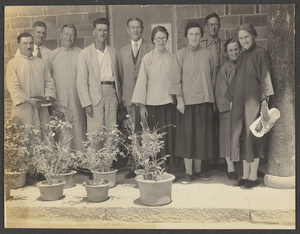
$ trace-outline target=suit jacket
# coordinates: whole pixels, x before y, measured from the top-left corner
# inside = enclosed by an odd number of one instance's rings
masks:
[[[95,106],[99,103],[102,97],[101,92],[101,81],[99,65],[97,52],[94,43],[93,44],[84,49],[80,52],[78,57],[77,78],[77,88],[80,101],[83,108],[90,105]],[[117,95],[119,103],[121,102],[121,96],[119,64],[119,55],[117,51],[112,47],[106,45],[109,54],[111,59],[112,70],[115,81]]]
[[[153,49],[154,49],[154,45],[150,43],[146,42],[143,38],[140,48],[137,61],[135,65],[134,65],[132,57],[132,47],[131,43],[126,45],[120,49],[120,66],[122,85],[122,99],[124,106],[131,106],[133,102],[131,102],[134,89],[140,68],[141,63],[143,56]]]

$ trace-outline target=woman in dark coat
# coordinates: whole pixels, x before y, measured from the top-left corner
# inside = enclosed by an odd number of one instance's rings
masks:
[[[267,51],[263,48],[256,45],[254,40],[257,34],[252,25],[248,24],[243,24],[238,27],[236,33],[236,37],[244,49],[238,60],[236,70],[236,74],[226,94],[227,99],[232,101],[231,122],[231,127],[230,131],[231,139],[231,159],[234,161],[243,161],[243,177],[234,184],[236,186],[243,186],[246,188],[251,188],[258,185],[257,172],[260,158],[263,158],[263,139],[255,137],[248,127],[261,115],[266,122],[269,118],[268,113],[268,105],[269,97],[274,94],[270,73],[270,62]]]

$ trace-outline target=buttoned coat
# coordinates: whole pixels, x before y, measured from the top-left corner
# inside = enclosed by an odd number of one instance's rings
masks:
[[[131,106],[132,104],[132,97],[134,89],[140,68],[141,63],[143,56],[149,52],[154,49],[154,45],[150,43],[146,42],[143,38],[140,48],[137,61],[135,65],[132,57],[132,47],[131,43],[126,45],[120,49],[120,66],[122,85],[122,99],[124,106]]]
[[[81,104],[83,108],[90,105],[95,106],[99,103],[102,97],[101,92],[101,81],[99,65],[97,52],[94,43],[81,51],[78,58],[77,77],[77,85],[78,95],[80,99]],[[112,70],[115,81],[116,90],[119,104],[121,102],[121,91],[119,65],[119,55],[117,51],[113,47],[106,45],[109,54],[111,59]]]

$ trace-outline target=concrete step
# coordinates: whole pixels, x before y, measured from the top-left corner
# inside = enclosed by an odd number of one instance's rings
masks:
[[[77,175],[77,183],[75,187],[64,189],[64,197],[57,201],[42,201],[37,187],[33,185],[11,190],[11,198],[5,202],[5,221],[6,227],[15,227],[15,225],[24,225],[28,227],[29,222],[32,228],[38,227],[41,223],[62,225],[60,220],[66,220],[65,225],[71,228],[85,226],[84,223],[95,223],[99,222],[110,223],[120,222],[124,224],[124,228],[133,224],[151,224],[155,226],[170,223],[184,224],[188,223],[195,224],[211,224],[215,223],[224,224],[224,228],[231,224],[245,223],[267,225],[274,224],[289,227],[295,226],[295,189],[281,190],[265,187],[260,177],[260,185],[252,189],[246,189],[232,186],[233,182],[228,179],[224,171],[214,170],[210,172],[212,181],[193,180],[191,184],[181,185],[181,179],[184,175],[184,171],[179,171],[176,175],[178,179],[172,186],[172,203],[159,207],[151,207],[143,205],[139,199],[139,191],[134,179],[125,180],[124,175],[129,171],[120,171],[117,175],[117,185],[109,190],[109,200],[98,203],[92,203],[88,201],[85,189],[80,183],[88,179],[88,175]]]

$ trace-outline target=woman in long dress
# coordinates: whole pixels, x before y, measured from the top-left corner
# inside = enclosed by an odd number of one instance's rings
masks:
[[[201,164],[202,160],[208,160],[213,159],[214,154],[213,137],[213,122],[214,98],[213,89],[215,77],[214,72],[214,61],[210,51],[200,46],[200,39],[203,35],[203,31],[200,25],[195,22],[189,22],[185,28],[185,36],[188,40],[189,44],[185,47],[177,51],[176,56],[173,61],[171,70],[169,94],[176,95],[177,102],[176,123],[176,132],[175,155],[184,158],[186,175],[181,184],[189,184],[195,176],[203,180],[211,180],[210,176],[205,172],[201,170]]]
[[[174,164],[174,158],[173,151],[175,140],[175,116],[176,108],[173,102],[172,96],[168,94],[169,86],[169,80],[171,65],[174,56],[165,48],[168,40],[169,34],[165,27],[157,26],[152,30],[151,39],[155,47],[155,48],[143,57],[138,77],[131,102],[139,105],[141,120],[145,123],[146,120],[150,129],[160,129],[159,132],[168,132],[164,137],[164,147],[161,151],[159,157],[170,155],[168,159],[168,165],[167,169],[172,171]]]
[[[256,187],[259,183],[257,179],[257,172],[260,159],[263,157],[263,139],[255,137],[248,127],[261,115],[264,121],[269,121],[268,108],[269,97],[274,94],[270,73],[270,62],[267,51],[263,48],[255,44],[255,39],[257,34],[253,26],[249,24],[243,24],[238,27],[236,33],[236,37],[244,49],[238,60],[236,70],[236,74],[226,94],[227,99],[232,101],[231,122],[231,159],[234,161],[243,161],[243,177],[234,184],[236,186],[243,186],[246,188]]]
[[[220,158],[225,158],[227,165],[227,175],[229,179],[233,180],[237,180],[237,175],[236,175],[233,162],[230,158],[230,103],[225,97],[228,88],[235,74],[236,66],[237,61],[240,53],[241,47],[240,43],[231,37],[230,39],[225,42],[225,52],[229,59],[223,64],[218,73],[216,81],[215,94],[216,103],[218,111],[220,112],[219,117],[220,121],[219,132],[219,140]]]

